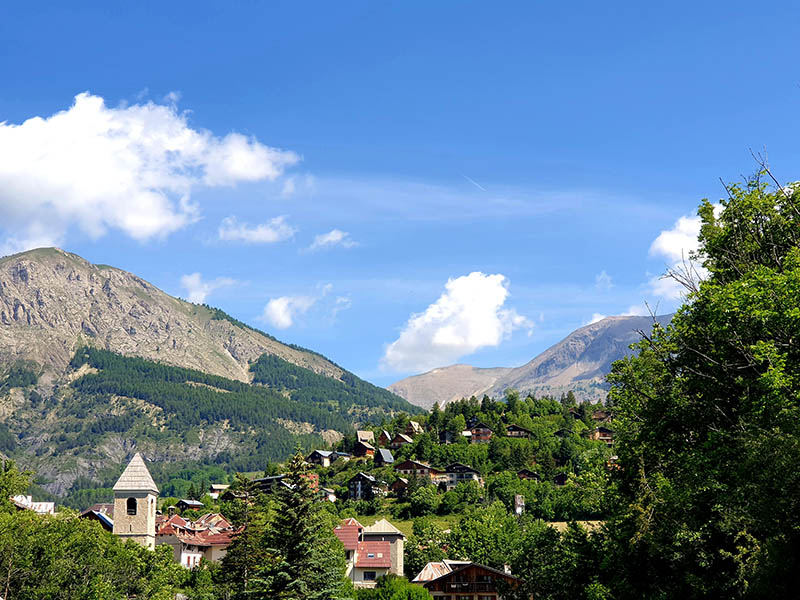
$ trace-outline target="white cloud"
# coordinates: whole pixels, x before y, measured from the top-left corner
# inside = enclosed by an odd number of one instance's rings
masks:
[[[244,181],[274,180],[288,167],[300,160],[296,154],[268,147],[253,139],[234,132],[219,138],[207,130],[190,128],[186,113],[179,113],[174,103],[178,97],[171,94],[166,104],[144,103],[108,108],[103,99],[87,92],[78,95],[70,108],[44,118],[34,117],[20,124],[0,123],[0,218],[6,231],[15,233],[5,246],[21,249],[32,244],[60,242],[72,226],[93,238],[101,237],[110,229],[116,229],[139,241],[167,235],[198,219],[198,207],[190,201],[192,189],[202,186],[232,185]],[[36,232],[48,231],[45,240]]]
[[[423,312],[411,316],[397,340],[387,346],[382,362],[382,367],[400,371],[424,371],[450,364],[459,358],[486,346],[497,346],[517,328],[532,329],[533,323],[513,310],[502,308],[509,294],[507,287],[508,281],[502,274],[487,275],[480,272],[474,272],[468,275],[448,280],[440,297]]]
[[[595,287],[600,290],[607,291],[614,287],[613,285],[611,276],[607,274],[606,270],[602,270],[595,278]]]
[[[699,216],[682,216],[676,222],[671,229],[662,231],[652,243],[649,252],[650,256],[659,256],[666,260],[668,272],[678,273],[682,277],[697,282],[706,277],[708,273],[701,263],[691,258],[700,249],[698,238],[701,227],[701,221]],[[651,292],[656,296],[670,300],[678,300],[685,296],[687,292],[685,287],[674,278],[667,275],[651,278],[649,282]],[[715,205],[715,211],[721,210],[721,204]]]
[[[226,277],[222,277],[209,281],[203,281],[201,273],[196,272],[181,277],[181,286],[186,290],[188,301],[196,303],[203,303],[208,295],[217,289],[235,284],[235,280]]]
[[[318,287],[318,294],[312,295],[304,295],[286,296],[270,299],[264,309],[261,319],[269,323],[279,329],[285,329],[291,327],[294,323],[297,317],[306,313],[318,302],[326,297],[334,287],[329,283]],[[342,306],[341,310],[350,306]]]
[[[689,259],[691,253],[696,252],[699,247],[698,237],[700,232],[701,224],[700,218],[696,216],[681,216],[671,229],[662,231],[652,243],[649,251],[650,255],[663,257],[672,263]]]
[[[286,223],[286,216],[276,217],[265,223],[254,226],[244,223],[239,223],[235,217],[230,216],[222,220],[218,230],[219,239],[226,241],[240,241],[246,243],[264,244],[280,242],[291,238],[298,230]]]
[[[588,321],[583,324],[585,325],[589,325],[600,321],[606,318],[607,315],[605,315],[598,313],[594,313]]]
[[[338,229],[334,229],[327,233],[318,235],[317,235],[308,250],[313,251],[339,245],[345,248],[350,248],[358,244],[351,238],[349,233]]]
[[[284,296],[269,300],[264,309],[263,318],[275,327],[279,329],[285,329],[292,326],[296,317],[305,313],[316,303],[317,298],[309,296]]]

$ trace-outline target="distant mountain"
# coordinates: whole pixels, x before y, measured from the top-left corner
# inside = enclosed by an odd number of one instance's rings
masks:
[[[259,471],[268,461],[284,459],[298,444],[307,448],[341,438],[362,423],[377,422],[400,411],[416,413],[421,410],[387,390],[365,382],[316,352],[281,342],[213,308],[173,298],[137,276],[112,267],[92,264],[78,256],[55,248],[38,249],[0,259],[0,457],[10,456],[35,469],[48,492],[96,501],[104,498],[96,489],[111,485],[134,450],[143,452],[153,463],[154,477],[182,470],[184,478],[200,469]]]
[[[501,397],[509,387],[524,393],[559,395],[571,390],[580,398],[595,401],[604,400],[607,387],[603,380],[613,362],[631,353],[629,346],[640,338],[639,331],[649,331],[653,324],[653,317],[618,316],[607,318],[580,328],[524,365],[514,368],[495,368],[481,369],[462,364],[439,368],[423,374],[406,378],[389,386],[390,390],[419,406],[429,409],[436,401],[441,405],[463,397],[488,395]],[[668,324],[673,315],[661,315],[655,319],[662,324]]]
[[[77,347],[88,345],[128,355],[146,358],[243,381],[250,381],[249,363],[265,353],[278,356],[287,361],[320,374],[339,379],[345,371],[318,354],[304,349],[287,345],[232,318],[217,309],[190,303],[170,296],[136,275],[105,265],[95,265],[74,254],[55,248],[41,248],[0,259],[0,362],[7,363],[22,359],[43,366],[47,372],[56,375],[64,372]]]

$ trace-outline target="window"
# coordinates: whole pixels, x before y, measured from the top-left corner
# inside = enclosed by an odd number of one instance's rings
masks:
[[[372,581],[376,580],[376,571],[365,571],[363,575],[363,579],[366,581]]]
[[[128,498],[126,503],[127,513],[128,515],[133,516],[137,514],[137,503],[136,498]]]
[[[374,553],[368,553],[368,558],[373,558],[375,557]]]

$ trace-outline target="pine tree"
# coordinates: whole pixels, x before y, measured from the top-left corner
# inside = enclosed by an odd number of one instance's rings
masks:
[[[275,493],[276,506],[275,514],[266,536],[266,560],[253,580],[253,598],[297,600],[327,600],[339,597],[343,588],[345,567],[344,553],[340,543],[333,533],[333,524],[330,520],[330,514],[318,503],[306,477],[303,455],[298,451],[290,461],[288,473]]]

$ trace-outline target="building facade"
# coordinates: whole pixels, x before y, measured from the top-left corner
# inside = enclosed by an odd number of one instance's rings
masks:
[[[124,539],[131,539],[150,549],[154,549],[155,545],[156,521],[156,503],[159,492],[140,453],[136,453],[114,486],[114,508],[113,533]]]

